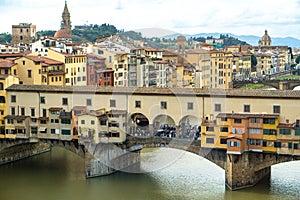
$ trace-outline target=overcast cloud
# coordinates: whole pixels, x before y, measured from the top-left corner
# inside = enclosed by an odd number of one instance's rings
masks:
[[[232,0],[228,1],[222,0],[151,0],[144,1],[138,0],[112,0],[106,1],[84,0],[68,0],[68,7],[71,14],[72,25],[91,24],[101,24],[106,23],[115,25],[119,29],[124,29],[125,31],[152,27],[163,28],[182,33],[193,34],[204,32],[224,32],[240,35],[256,35],[261,36],[267,28],[270,35],[276,37],[281,37],[290,36],[300,38],[300,0]],[[36,24],[38,30],[56,30],[60,28],[61,15],[64,7],[64,0],[53,0],[49,1],[35,0],[1,0],[0,5],[1,21],[0,32],[11,32],[11,25],[23,22]]]

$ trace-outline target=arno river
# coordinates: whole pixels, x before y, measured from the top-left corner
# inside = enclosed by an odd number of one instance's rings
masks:
[[[61,148],[53,148],[53,151],[6,165],[0,166],[0,200],[110,200],[155,200],[206,199],[228,199],[259,200],[296,199],[300,199],[300,161],[277,165],[272,167],[272,174],[270,180],[264,180],[254,187],[233,192],[226,189],[224,183],[225,179],[223,170],[210,162],[200,157],[190,153],[178,150],[166,148],[152,149],[143,150],[141,167],[146,173],[128,174],[123,172],[119,172],[109,176],[94,178],[86,180],[84,172],[84,161],[76,155]]]

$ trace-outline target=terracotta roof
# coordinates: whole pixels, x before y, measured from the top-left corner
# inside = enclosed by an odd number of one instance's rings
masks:
[[[188,49],[187,54],[209,54],[211,51],[206,50],[202,49],[191,49],[193,50],[189,50]]]
[[[65,29],[61,29],[59,30],[55,33],[54,38],[72,38],[72,35],[71,30]]]
[[[220,118],[225,118],[223,117],[229,118],[240,119],[255,118],[253,117],[260,118],[275,118],[279,117],[279,114],[252,114],[248,113],[250,114],[238,113],[220,113],[215,117]]]
[[[50,106],[49,111],[60,111],[64,109],[60,107],[59,107],[51,107]]]
[[[106,87],[84,86],[71,86],[37,85],[25,85],[15,84],[5,89],[8,91],[40,92],[50,92],[57,93],[55,92],[72,93],[75,91],[82,94],[99,93],[97,94],[106,93],[124,94],[131,93],[138,94],[145,95],[143,94],[152,95],[158,95],[173,96],[177,95],[186,96],[210,96],[228,98],[245,97],[243,98],[256,99],[262,98],[269,99],[300,99],[300,91],[294,90],[282,90],[284,91],[276,90],[253,90],[231,89],[227,89],[189,88],[157,88],[153,87],[149,88],[139,87],[138,88],[132,87]]]
[[[35,56],[27,56],[25,57],[35,62],[44,62],[42,63],[47,65],[45,66],[52,65],[61,65],[65,63],[56,60],[45,57]]]
[[[23,53],[16,53],[8,54],[10,53],[6,53],[4,54],[0,54],[0,58],[9,58],[10,57],[15,58],[24,56],[23,55]]]
[[[241,135],[231,135],[226,138],[228,139],[235,139],[242,140],[243,139]]]
[[[108,113],[106,114],[115,114],[120,115],[125,114],[128,112],[125,110],[111,110],[106,112]]]
[[[278,126],[278,128],[293,128],[295,124],[293,123],[294,124],[288,123],[279,123]]]
[[[10,60],[0,60],[0,68],[10,68],[15,65],[17,65],[15,63]]]

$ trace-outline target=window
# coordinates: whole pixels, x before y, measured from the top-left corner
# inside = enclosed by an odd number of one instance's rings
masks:
[[[273,129],[263,129],[263,134],[266,135],[277,135],[277,130]]]
[[[32,78],[32,70],[28,70],[28,78]]]
[[[62,105],[68,105],[68,98],[62,98]]]
[[[91,99],[87,99],[86,102],[87,106],[92,106],[92,100]]]
[[[85,120],[81,120],[81,124],[85,124]]]
[[[65,135],[71,135],[71,130],[66,130],[62,129],[62,133],[60,134]]]
[[[5,98],[5,96],[0,96],[0,103],[6,103]]]
[[[228,127],[220,127],[220,132],[228,132]]]
[[[244,105],[244,112],[250,112],[250,105]]]
[[[273,108],[273,113],[276,114],[280,114],[280,106],[276,105],[274,105]]]
[[[214,144],[214,138],[206,138],[206,143],[209,144]]]
[[[135,101],[135,108],[141,108],[141,101]]]
[[[275,124],[275,119],[273,118],[264,118],[263,120],[263,124]]]
[[[38,128],[36,127],[31,127],[31,133],[33,134],[37,134],[38,130]]]
[[[291,133],[290,129],[280,129],[280,134],[285,135],[290,135]]]
[[[260,123],[260,118],[250,118],[250,123]]]
[[[11,101],[12,103],[16,103],[16,96],[15,95],[11,95]]]
[[[188,110],[193,110],[193,102],[188,102],[187,107]]]
[[[234,123],[239,124],[243,123],[242,122],[242,119],[234,119]]]
[[[227,144],[228,147],[238,147],[239,149],[240,145],[240,142],[230,141],[228,141]]]
[[[25,108],[23,108],[25,107],[21,108],[21,116],[25,116]]]
[[[93,120],[91,120],[91,125],[95,125],[95,121]]]
[[[161,103],[161,109],[167,109],[167,102],[163,101]]]
[[[227,121],[227,118],[226,117],[222,117],[221,120],[222,121]]]
[[[43,114],[43,117],[47,117],[47,109],[43,109],[43,113],[42,111]]]
[[[295,130],[295,134],[296,136],[300,136],[300,129],[296,129],[298,130]]]
[[[281,142],[274,142],[274,147],[277,148],[281,148]]]
[[[250,128],[250,134],[260,134],[260,129],[258,128]]]
[[[106,120],[101,120],[100,123],[101,126],[106,126]]]
[[[111,99],[110,102],[110,107],[116,107],[116,100]]]
[[[47,121],[45,120],[40,120],[40,124],[47,124]]]
[[[220,140],[220,144],[227,144],[227,139],[221,138]]]
[[[69,119],[61,119],[61,124],[71,124],[71,120]]]
[[[15,115],[15,107],[11,107],[11,115]]]
[[[215,112],[221,112],[221,104],[215,104]]]
[[[3,84],[4,83],[0,83],[0,90],[3,90],[4,89]]]
[[[31,108],[31,116],[34,117],[35,115],[35,108]]]
[[[214,127],[206,127],[206,131],[209,132],[214,132]]]
[[[41,104],[45,104],[45,97],[43,96],[40,97],[40,102]]]

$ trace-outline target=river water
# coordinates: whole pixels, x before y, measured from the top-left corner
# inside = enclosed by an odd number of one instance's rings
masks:
[[[170,148],[148,149],[143,150],[142,157],[141,168],[148,173],[138,173],[130,174],[123,172],[119,172],[109,176],[94,178],[85,180],[84,169],[84,160],[72,153],[60,148],[54,148],[51,152],[46,153],[6,165],[0,166],[0,200],[111,200],[183,200],[218,199],[268,200],[287,199],[300,199],[300,162],[291,162],[277,165],[272,167],[272,174],[270,179],[264,180],[254,187],[233,192],[226,189],[224,184],[225,180],[224,171],[220,168],[201,157],[190,153]]]

